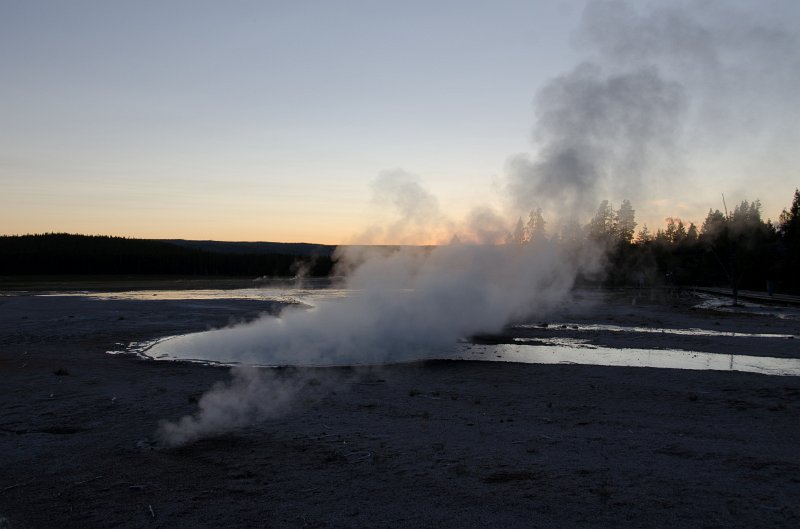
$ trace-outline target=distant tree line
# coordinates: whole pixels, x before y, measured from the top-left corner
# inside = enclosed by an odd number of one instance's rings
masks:
[[[314,277],[328,276],[334,264],[330,256],[305,256],[278,254],[251,254],[214,252],[161,241],[104,236],[92,236],[55,233],[15,236],[0,236],[0,275],[169,275],[202,276],[292,277],[301,273]]]
[[[730,211],[710,210],[700,227],[677,218],[666,218],[666,226],[653,233],[645,225],[636,233],[635,209],[627,199],[615,210],[608,201],[603,201],[588,224],[582,225],[575,221],[567,222],[557,235],[549,235],[541,209],[532,210],[526,221],[519,219],[509,236],[509,244],[533,244],[554,239],[576,245],[589,239],[606,247],[608,260],[603,283],[613,286],[693,285],[731,287],[736,295],[738,288],[800,294],[800,190],[796,190],[790,207],[782,212],[777,223],[762,219],[760,200],[743,201]],[[291,277],[301,274],[319,278],[330,275],[334,266],[331,248],[306,248],[301,251],[324,252],[319,255],[290,255],[264,252],[266,247],[258,247],[259,253],[242,253],[242,245],[231,251],[210,251],[206,248],[235,248],[203,240],[198,247],[183,241],[170,242],[155,240],[50,233],[38,235],[0,236],[0,275],[169,275],[275,277]]]
[[[800,294],[800,190],[796,190],[790,207],[783,210],[777,223],[762,219],[760,200],[742,201],[730,211],[710,210],[700,227],[677,218],[666,218],[666,226],[653,233],[645,225],[636,233],[635,212],[630,202],[626,199],[616,211],[608,201],[603,201],[589,223],[582,226],[576,222],[568,222],[559,233],[549,238],[572,243],[589,240],[605,245],[609,251],[604,282],[608,285],[689,285],[731,287],[735,296],[738,289],[764,290]],[[509,237],[509,242],[525,244],[548,238],[542,216],[541,210],[533,210],[527,222],[519,220]]]

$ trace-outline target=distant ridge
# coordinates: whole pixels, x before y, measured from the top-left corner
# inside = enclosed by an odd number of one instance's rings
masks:
[[[208,252],[228,254],[251,255],[269,255],[274,254],[313,257],[330,257],[337,247],[333,245],[328,245],[308,243],[253,242],[232,242],[208,240],[162,239],[156,241],[168,243],[187,248],[197,249]]]
[[[259,277],[293,277],[301,274],[313,277],[324,277],[329,275],[333,267],[331,255],[336,247],[301,243],[231,243],[227,242],[141,239],[107,236],[49,233],[37,235],[0,236],[0,275],[169,275]]]

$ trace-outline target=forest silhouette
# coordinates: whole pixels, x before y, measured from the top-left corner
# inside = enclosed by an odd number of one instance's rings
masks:
[[[257,252],[252,243],[244,243],[244,251],[235,243],[215,246],[199,240],[197,245],[217,247],[220,251],[210,251],[189,245],[185,241],[177,242],[105,236],[48,233],[44,234],[0,237],[0,275],[122,275],[268,277],[293,277],[299,275],[322,277],[329,275],[332,268],[331,255],[294,255],[286,253]]]
[[[520,218],[508,236],[508,244],[533,244],[546,240],[566,243],[581,243],[588,240],[607,248],[604,275],[580,278],[582,282],[599,283],[608,286],[710,286],[731,288],[735,296],[738,289],[800,294],[800,192],[796,189],[791,205],[782,212],[777,222],[763,219],[759,200],[741,202],[728,211],[710,210],[701,225],[670,217],[654,232],[644,224],[637,232],[634,206],[626,199],[616,211],[608,201],[603,201],[587,225],[567,222],[557,234],[549,234],[541,209],[532,210],[526,223]],[[58,233],[0,237],[0,275],[102,275],[280,277],[326,277],[334,272],[334,246],[268,243],[225,243],[213,241],[172,241]]]
[[[627,199],[616,212],[607,201],[603,201],[589,224],[583,228],[584,237],[603,243],[608,247],[608,264],[604,281],[607,285],[715,286],[731,288],[735,299],[739,289],[761,290],[769,292],[800,293],[800,282],[797,272],[800,268],[800,191],[796,190],[790,207],[782,212],[777,223],[763,219],[759,200],[741,202],[730,211],[710,210],[701,226],[672,217],[665,219],[666,225],[652,233],[645,224],[634,236],[635,212]]]

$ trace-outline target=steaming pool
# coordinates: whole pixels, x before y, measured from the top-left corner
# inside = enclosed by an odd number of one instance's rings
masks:
[[[595,345],[583,339],[567,338],[521,338],[513,338],[513,343],[484,344],[461,341],[449,347],[424,350],[403,360],[409,362],[438,359],[545,364],[562,364],[639,367],[698,370],[737,371],[782,376],[800,376],[800,359],[714,353],[678,349],[620,348]],[[342,357],[334,361],[319,362],[269,363],[254,361],[242,361],[236,356],[220,351],[213,354],[195,354],[191,346],[192,341],[203,340],[218,330],[171,336],[149,341],[130,343],[121,350],[108,352],[112,354],[133,354],[156,361],[178,361],[222,365],[252,365],[260,367],[303,366],[308,367],[374,365],[382,362],[364,361],[356,357]],[[614,332],[671,333],[694,336],[719,336],[774,339],[796,338],[794,336],[779,334],[723,333],[698,329],[660,329],[613,326],[604,326]],[[596,325],[574,325],[573,328],[590,331],[605,327]]]
[[[566,364],[702,370],[737,371],[783,376],[800,376],[800,359],[712,353],[673,349],[615,348],[591,345],[579,340],[562,339],[546,340],[537,340],[533,343],[526,343],[525,338],[518,338],[518,343],[488,344],[478,344],[467,342],[456,343],[450,350],[430,351],[407,360],[414,361],[441,359],[546,364]],[[161,361],[181,361],[225,365],[237,365],[243,363],[220,354],[210,357],[182,353],[175,345],[182,340],[200,338],[206,333],[172,336],[152,341],[131,343],[124,350],[108,352],[112,354],[135,354],[149,359]],[[370,365],[345,358],[341,361],[322,364],[290,364],[309,367],[361,365]],[[278,367],[288,364],[251,364],[260,367]]]
[[[767,333],[730,332],[692,327],[681,328],[638,325],[617,325],[568,321],[547,324],[520,324],[507,329],[498,343],[478,343],[474,340],[460,340],[434,346],[410,345],[399,355],[393,353],[391,362],[386,362],[387,354],[358,355],[346,353],[328,354],[317,357],[284,355],[274,358],[268,354],[238,351],[228,346],[229,339],[249,332],[246,325],[164,337],[143,342],[121,343],[109,354],[131,354],[157,361],[178,361],[225,365],[251,365],[265,367],[290,366],[332,366],[369,365],[439,359],[546,364],[567,364],[641,367],[698,370],[739,371],[781,376],[800,376],[800,359],[691,350],[685,342],[678,347],[658,337],[668,336],[700,339],[749,340],[746,347],[733,348],[738,352],[761,349],[760,343],[800,339],[798,335],[777,332]],[[179,290],[90,293],[75,293],[101,300],[229,300],[256,300],[305,305],[314,307],[351,301],[360,297],[360,291],[332,288],[289,288],[275,287],[228,290]],[[587,337],[598,334],[622,336],[626,343],[624,347],[597,344]],[[534,338],[530,338],[530,330],[542,331],[542,327],[549,327],[554,333],[541,332]],[[559,336],[559,330],[567,330],[572,337]],[[703,295],[703,303],[709,306],[709,297]],[[273,316],[265,319],[277,321]]]

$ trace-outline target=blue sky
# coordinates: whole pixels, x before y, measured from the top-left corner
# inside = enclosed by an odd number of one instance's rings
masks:
[[[371,200],[371,184],[382,171],[403,169],[437,197],[445,215],[458,219],[474,206],[489,205],[514,217],[502,190],[509,157],[522,152],[536,157],[534,101],[538,89],[579,62],[588,52],[575,44],[584,1],[415,2],[347,1],[225,2],[183,1],[0,1],[0,9],[0,233],[59,231],[150,237],[345,243],[381,215]],[[775,217],[799,182],[790,174],[797,161],[790,138],[766,139],[759,134],[750,161],[759,171],[772,173],[769,189],[750,190],[736,157],[698,156],[690,166],[719,175],[707,189],[661,191],[634,202],[643,221],[650,212],[650,226],[668,213],[698,221],[709,207],[719,207],[719,192],[730,191],[732,200],[762,198],[766,216]]]

